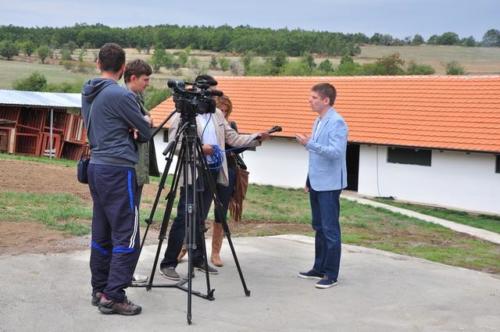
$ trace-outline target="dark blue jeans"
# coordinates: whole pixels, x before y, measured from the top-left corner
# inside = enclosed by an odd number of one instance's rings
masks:
[[[103,292],[108,298],[117,302],[122,302],[125,298],[125,289],[130,283],[139,256],[140,240],[137,208],[135,171],[133,167],[123,167],[91,164],[88,169],[89,186],[93,201],[92,234],[90,263],[93,292]]]
[[[182,248],[185,237],[185,210],[186,206],[185,187],[181,187],[179,200],[177,208],[177,215],[173,222],[169,232],[167,248],[165,252],[164,257],[161,263],[161,267],[176,267],[178,263],[177,258]],[[206,220],[211,204],[213,195],[207,183],[202,185],[201,178],[197,178],[197,186],[198,190],[204,188],[197,197],[198,197],[196,224],[196,248],[193,252],[193,256],[192,261],[195,266],[203,262],[202,241],[204,241],[204,221]],[[212,172],[213,177],[215,180],[218,172]],[[191,195],[189,195],[188,202],[191,202]],[[191,186],[188,186],[189,190],[187,191],[191,192]]]
[[[326,191],[316,191],[310,188],[310,201],[312,212],[312,228],[316,231],[315,240],[315,257],[313,269],[318,272],[322,273],[336,281],[338,277],[341,255],[341,231],[339,221],[340,204],[339,197],[342,190]]]

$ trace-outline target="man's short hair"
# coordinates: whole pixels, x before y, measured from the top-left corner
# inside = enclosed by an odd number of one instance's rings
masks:
[[[311,90],[317,93],[323,98],[329,98],[329,104],[331,107],[334,103],[336,98],[336,91],[335,87],[331,84],[327,83],[319,83],[315,85],[314,85]]]
[[[125,62],[125,53],[121,46],[115,43],[106,43],[100,49],[98,57],[101,71],[105,71],[110,72],[117,73],[121,68]]]
[[[124,80],[126,83],[130,82],[131,76],[134,75],[137,77],[139,77],[143,75],[150,76],[152,73],[152,69],[150,65],[145,61],[140,59],[136,59],[127,63],[124,74]]]

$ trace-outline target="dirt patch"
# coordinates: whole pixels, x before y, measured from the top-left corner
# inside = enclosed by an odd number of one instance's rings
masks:
[[[0,254],[10,254],[39,253],[43,253],[64,252],[70,250],[79,250],[88,247],[88,237],[73,237],[58,231],[48,229],[43,225],[31,222],[10,222],[0,221]]]
[[[75,168],[28,161],[12,160],[0,160],[0,192],[58,193],[66,193],[76,195],[81,198],[87,203],[92,204],[88,186],[77,182]],[[11,222],[3,221],[0,215],[0,254],[46,253],[53,252],[61,252],[88,248],[89,236],[75,237],[34,222]],[[234,237],[241,236],[256,236],[311,232],[311,225],[246,221],[237,223],[229,222],[231,233]],[[144,187],[143,197],[153,202],[159,183],[152,183]],[[160,225],[156,223],[151,226],[146,245],[156,244]],[[206,235],[207,239],[211,234],[210,225]],[[146,208],[152,204],[143,204]],[[143,228],[141,234],[145,234]]]
[[[69,193],[74,194],[86,200],[91,201],[90,193],[87,186],[79,183],[76,178],[76,168],[34,162],[15,160],[0,160],[0,191],[39,193]]]

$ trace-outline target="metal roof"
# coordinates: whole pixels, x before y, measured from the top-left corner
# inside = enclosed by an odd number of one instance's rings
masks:
[[[41,107],[66,108],[81,108],[81,94],[77,93],[63,93],[41,92],[10,90],[0,90],[0,105],[32,106]]]

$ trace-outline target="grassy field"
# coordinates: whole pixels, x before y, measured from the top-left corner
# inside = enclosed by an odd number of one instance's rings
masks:
[[[371,62],[377,58],[398,52],[406,62],[412,60],[418,63],[427,64],[435,68],[437,74],[445,74],[445,64],[454,61],[458,61],[464,67],[467,74],[500,74],[500,48],[449,46],[428,45],[412,46],[379,46],[372,45],[361,47],[362,53],[356,57],[360,62]]]
[[[422,258],[447,264],[500,274],[500,246],[465,235],[434,224],[427,223],[381,209],[363,205],[341,199],[341,221],[344,243],[359,245]],[[12,222],[34,221],[42,223],[52,228],[76,235],[88,234],[91,215],[91,202],[68,192],[54,193],[27,193],[0,191],[0,222]],[[244,223],[259,230],[258,235],[276,234],[276,228],[282,233],[298,232],[308,235],[314,235],[310,226],[310,210],[308,196],[301,190],[292,190],[268,186],[250,185],[245,204],[243,219]],[[145,190],[143,203],[141,207],[141,220],[147,216],[154,198],[158,180],[154,179],[151,190]],[[74,162],[56,161],[44,159],[37,160],[44,163],[50,162],[52,167],[57,162],[62,167],[74,166]],[[163,213],[163,198],[155,219],[156,228]],[[21,160],[34,160],[33,158],[17,157],[0,154],[0,159],[17,158]]]
[[[362,53],[354,59],[361,63],[370,63],[383,56],[395,53],[400,53],[402,58],[407,62],[412,60],[418,63],[432,65],[435,69],[437,74],[444,74],[446,62],[457,61],[463,66],[468,74],[500,74],[500,48],[423,45],[419,46],[379,46],[370,45],[361,47]],[[29,62],[21,61],[24,57],[15,57],[16,61],[0,60],[0,69],[2,76],[0,83],[0,89],[10,89],[15,80],[29,76],[33,71],[38,71],[45,75],[49,83],[76,82],[82,82],[96,74],[86,74],[74,73],[57,64],[42,64],[38,63],[34,57]],[[156,88],[165,88],[167,78],[176,78],[191,79],[202,71],[207,72],[215,76],[232,76],[231,71],[207,70],[212,55],[225,57],[231,62],[237,62],[241,67],[241,59],[238,55],[196,50],[192,50],[190,57],[198,60],[198,68],[182,68],[175,70],[167,70],[163,67],[160,72],[152,74],[151,81]],[[140,53],[135,49],[126,49],[128,60],[140,58],[148,61],[153,54]],[[86,62],[92,63],[98,50],[88,50],[84,58]],[[340,57],[316,57],[316,63],[320,62],[327,58],[334,64],[340,63]],[[175,53],[180,50],[167,50],[168,52]],[[77,50],[72,57],[76,58]],[[256,61],[264,59],[256,57]],[[55,63],[59,60],[50,60]],[[290,57],[292,62],[295,58]]]
[[[0,72],[2,73],[0,83],[0,89],[12,89],[12,84],[17,80],[26,78],[36,71],[42,73],[47,79],[48,83],[58,83],[67,82],[69,83],[78,82],[82,83],[89,78],[96,75],[90,74],[79,74],[68,71],[63,66],[48,64],[32,63],[17,61],[12,61],[0,60]]]
[[[475,227],[498,233],[500,233],[500,216],[495,216],[480,214],[474,214],[461,211],[450,210],[448,209],[436,207],[398,202],[390,199],[378,198],[377,200],[383,203],[411,210],[440,218]]]

